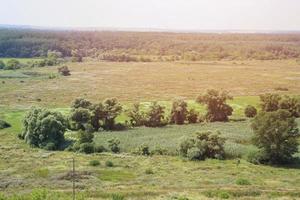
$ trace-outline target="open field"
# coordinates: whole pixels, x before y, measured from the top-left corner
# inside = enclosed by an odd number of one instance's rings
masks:
[[[269,92],[276,92],[275,88],[279,87],[288,88],[287,94],[300,94],[300,76],[299,69],[300,65],[295,60],[285,60],[283,61],[254,61],[234,62],[230,61],[218,62],[185,62],[121,63],[99,62],[69,63],[68,65],[72,74],[70,77],[58,77],[54,79],[49,79],[48,75],[57,73],[56,67],[50,67],[30,69],[25,69],[14,71],[0,71],[0,104],[9,107],[27,107],[31,105],[41,105],[49,107],[67,107],[77,97],[81,96],[89,99],[93,101],[99,101],[108,97],[116,97],[122,102],[126,102],[160,100],[171,100],[177,97],[183,97],[187,99],[193,100],[201,93],[210,88],[228,90],[232,96],[251,96]],[[37,99],[42,100],[37,103]],[[5,80],[5,84],[1,83]]]
[[[0,195],[27,195],[39,188],[46,188],[50,195],[59,195],[49,199],[71,199],[72,185],[70,178],[71,163],[73,156],[76,160],[76,169],[78,173],[76,184],[79,199],[112,199],[112,194],[122,194],[126,200],[171,200],[188,198],[189,200],[212,199],[300,199],[300,166],[275,166],[254,165],[244,160],[245,154],[255,148],[250,143],[252,132],[250,128],[250,120],[244,120],[244,108],[249,104],[259,107],[259,94],[270,92],[295,95],[300,95],[300,64],[293,60],[275,61],[170,62],[134,63],[89,62],[77,63],[68,63],[72,75],[68,77],[59,76],[49,80],[49,74],[57,74],[57,67],[30,68],[13,71],[0,70],[0,118],[12,124],[11,128],[0,130]],[[32,148],[16,137],[21,130],[21,123],[25,112],[33,105],[44,106],[68,114],[70,103],[77,97],[83,97],[96,102],[108,97],[118,97],[126,110],[133,102],[140,101],[146,107],[153,99],[166,106],[169,113],[172,98],[182,97],[188,100],[189,107],[194,107],[204,115],[204,107],[193,102],[196,96],[210,88],[227,90],[236,98],[228,103],[234,108],[232,119],[229,123],[206,123],[180,126],[174,125],[161,128],[135,128],[119,132],[97,132],[94,140],[96,144],[107,146],[107,141],[112,138],[119,138],[122,154],[103,153],[90,155],[68,152],[53,152]],[[242,158],[239,166],[236,159],[220,160],[209,160],[197,162],[188,161],[177,156],[156,156],[146,157],[130,154],[135,148],[143,144],[149,145],[151,150],[160,147],[170,152],[175,152],[182,137],[186,137],[203,130],[220,131],[227,140],[225,150]],[[94,167],[89,165],[90,160],[99,160],[101,164]],[[123,113],[116,121],[123,122],[128,119]],[[276,87],[288,88],[287,92],[275,91]],[[106,161],[112,161],[115,167],[106,167]],[[66,132],[67,137],[72,136],[73,132]],[[299,129],[300,120],[297,119]]]

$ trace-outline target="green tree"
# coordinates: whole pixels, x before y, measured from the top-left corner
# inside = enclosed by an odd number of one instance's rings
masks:
[[[89,109],[92,105],[92,103],[90,101],[83,98],[76,98],[72,103],[71,108],[77,109],[78,108],[82,108]]]
[[[171,113],[171,118],[170,116],[171,123],[180,124],[184,124],[185,121],[187,117],[188,112],[187,109],[187,104],[184,100],[180,99],[176,99],[178,100],[173,101]]]
[[[164,116],[165,110],[164,112],[165,107],[160,105],[156,102],[153,102],[150,107],[149,111],[146,114],[146,118],[145,125],[149,127],[159,127],[166,126],[167,124],[167,122],[163,119],[165,119]]]
[[[187,117],[188,123],[196,123],[198,122],[199,114],[195,109],[190,109],[187,114]]]
[[[101,126],[101,122],[104,118],[106,114],[105,109],[104,111],[104,107],[102,103],[98,103],[100,104],[93,104],[92,106],[88,106],[90,107],[91,115],[91,124],[96,131],[98,131]]]
[[[220,92],[216,90],[208,90],[206,94],[198,96],[196,100],[196,102],[207,105],[207,111],[206,118],[207,120],[212,122],[217,121],[228,121],[228,116],[231,116],[233,111],[232,107],[227,104],[226,103],[227,100],[231,100],[234,98],[231,96],[227,94],[229,93],[225,92]]]
[[[281,96],[277,94],[262,94],[264,95],[260,95],[261,105],[262,111],[268,112],[277,111],[279,108],[279,103],[281,99]]]
[[[72,109],[71,114],[70,112],[69,118],[75,127],[76,130],[86,130],[86,127],[89,122],[90,124],[91,115],[89,110],[84,108],[78,108],[76,109]]]
[[[257,110],[254,106],[248,105],[245,109],[244,113],[246,117],[251,118],[255,117],[257,114]]]
[[[145,123],[145,113],[140,110],[140,104],[138,103],[136,103],[132,106],[134,107],[130,110],[129,110],[127,114],[130,119],[130,122],[132,126],[143,126]]]
[[[122,111],[122,107],[121,105],[116,98],[112,98],[104,100],[102,104],[103,106],[104,115],[103,120],[103,128],[106,130],[113,130],[115,125],[115,119]]]
[[[298,143],[297,139],[299,136],[299,131],[296,124],[295,119],[291,117],[291,113],[285,110],[277,110],[279,111],[267,112],[262,112],[254,118],[252,125],[253,130],[255,135],[253,139],[254,143],[261,151],[262,158],[260,158],[261,162],[279,163],[283,164],[292,160],[293,154],[297,152],[299,143]]]
[[[60,148],[64,143],[65,139],[64,138],[64,133],[66,129],[66,121],[61,113],[57,112],[50,111],[46,109],[40,108],[34,108],[27,112],[23,121],[23,130],[20,136],[29,144],[35,147],[46,148],[51,148],[51,150],[55,150]]]
[[[294,97],[290,97],[286,95],[280,100],[279,105],[280,109],[285,109],[289,111],[293,117],[300,117],[300,99],[298,99]]]

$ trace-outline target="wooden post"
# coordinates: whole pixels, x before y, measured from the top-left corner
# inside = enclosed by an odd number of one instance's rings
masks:
[[[75,200],[75,160],[73,157],[73,163],[72,161],[73,165],[73,170],[72,174],[73,178],[73,200]]]

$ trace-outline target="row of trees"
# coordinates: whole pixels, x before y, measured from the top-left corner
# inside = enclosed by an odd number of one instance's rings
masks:
[[[63,57],[72,57],[79,62],[84,57],[106,57],[106,59],[115,59],[125,61],[132,58],[122,57],[122,54],[141,56],[166,57],[172,60],[176,60],[181,59],[194,61],[208,59],[212,60],[231,59],[282,59],[299,58],[300,52],[300,48],[296,45],[300,40],[300,36],[296,34],[220,34],[194,33],[165,33],[151,32],[147,33],[137,32],[121,32],[89,31],[53,31],[23,30],[0,29],[0,57],[46,57],[49,50],[62,52]],[[106,55],[113,55],[113,57]]]

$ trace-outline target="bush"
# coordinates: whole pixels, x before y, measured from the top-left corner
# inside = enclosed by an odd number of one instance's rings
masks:
[[[151,174],[154,174],[153,170],[150,168],[149,168],[145,170],[145,174],[149,174],[147,175]]]
[[[123,195],[119,194],[112,194],[112,200],[125,200],[125,197]]]
[[[60,112],[56,112],[50,111],[46,109],[38,108],[34,108],[27,112],[23,121],[23,130],[21,134],[21,138],[25,139],[26,143],[27,143],[35,147],[45,148],[44,147],[50,148],[50,147],[54,150],[58,149],[65,143],[64,133],[66,129],[66,121]]]
[[[106,152],[107,151],[105,147],[101,145],[96,145],[98,146],[94,146],[95,153],[99,153]]]
[[[71,74],[69,69],[68,66],[61,66],[63,67],[59,67],[58,70],[59,73],[64,76],[70,76]]]
[[[257,113],[257,110],[254,106],[248,105],[245,109],[244,113],[246,117],[251,118],[255,117]]]
[[[136,103],[133,106],[133,107],[127,114],[130,119],[130,122],[132,126],[141,126],[145,125],[145,113],[140,110],[140,104]]]
[[[105,162],[105,166],[109,167],[113,167],[114,166],[113,162],[108,160],[108,161]]]
[[[289,111],[293,117],[300,117],[300,99],[298,99],[294,97],[284,96],[279,103],[279,107],[280,109],[284,109]]]
[[[162,148],[163,147],[157,146],[151,151],[151,153],[149,154],[154,155],[168,155],[168,151],[167,150]]]
[[[250,181],[246,179],[240,178],[236,180],[236,184],[239,185],[251,185]]]
[[[120,151],[120,146],[119,148],[120,142],[119,140],[114,138],[115,139],[112,139],[108,141],[108,145],[110,149],[113,153],[119,153]]]
[[[259,148],[262,154],[263,162],[266,162],[274,164],[284,164],[291,161],[294,153],[298,152],[298,146],[299,144],[297,138],[299,138],[299,131],[296,124],[295,119],[291,117],[291,113],[285,110],[280,110],[273,112],[263,112],[256,116],[252,124],[252,127],[254,131],[254,136],[253,141],[255,145]]]
[[[90,166],[99,166],[100,164],[101,163],[97,160],[91,160],[89,163]]]
[[[184,124],[185,121],[187,116],[187,104],[184,100],[180,99],[173,101],[171,112],[170,122],[172,123],[179,124],[179,125]]]
[[[72,109],[71,114],[70,112],[69,118],[71,122],[76,130],[85,130],[85,125],[89,123],[90,122],[90,118],[91,116],[89,110],[84,108],[78,108],[76,109]]]
[[[79,145],[81,146],[80,147],[79,152],[85,153],[88,154],[94,153],[94,144],[92,143],[83,143]]]
[[[196,137],[190,138],[183,140],[180,144],[179,151],[181,155],[190,159],[191,160],[203,160],[207,158],[211,158],[222,159],[225,157],[224,147],[225,139],[220,137],[220,133],[218,132],[214,133],[210,132],[199,132],[201,133],[196,133]]]
[[[228,116],[231,116],[233,111],[232,107],[231,107],[227,104],[226,103],[227,100],[231,100],[234,98],[226,93],[228,92],[221,92],[214,90],[208,90],[206,94],[202,95],[199,96],[196,100],[196,102],[207,105],[207,110],[206,119],[211,122],[218,121],[228,121]]]
[[[116,98],[110,98],[105,100],[104,100],[102,104],[103,106],[104,115],[103,120],[103,128],[106,130],[113,130],[115,127],[115,119],[122,111],[122,107],[121,105]]]
[[[149,156],[150,154],[149,146],[144,144],[142,145],[136,149],[134,153],[138,155],[140,155]]]
[[[281,99],[280,95],[276,94],[262,94],[264,95],[260,95],[261,105],[262,111],[268,112],[277,111],[279,108],[279,103]]]
[[[0,130],[3,129],[11,127],[11,125],[5,121],[0,119]]]
[[[164,121],[164,109],[166,108],[160,105],[156,102],[153,102],[150,107],[149,111],[146,114],[146,119],[145,126],[150,127],[162,127],[167,125],[167,121]]]
[[[196,123],[198,122],[199,114],[195,109],[190,109],[187,114],[187,117],[188,123],[193,124],[191,123]]]
[[[10,59],[12,60],[8,60],[4,68],[6,70],[15,70],[21,68],[21,64],[18,60],[14,59]]]
[[[93,142],[94,134],[89,132],[81,131],[79,131],[78,134],[78,141],[80,144],[85,143],[91,143]]]
[[[0,70],[5,68],[5,64],[1,59],[0,62]]]

